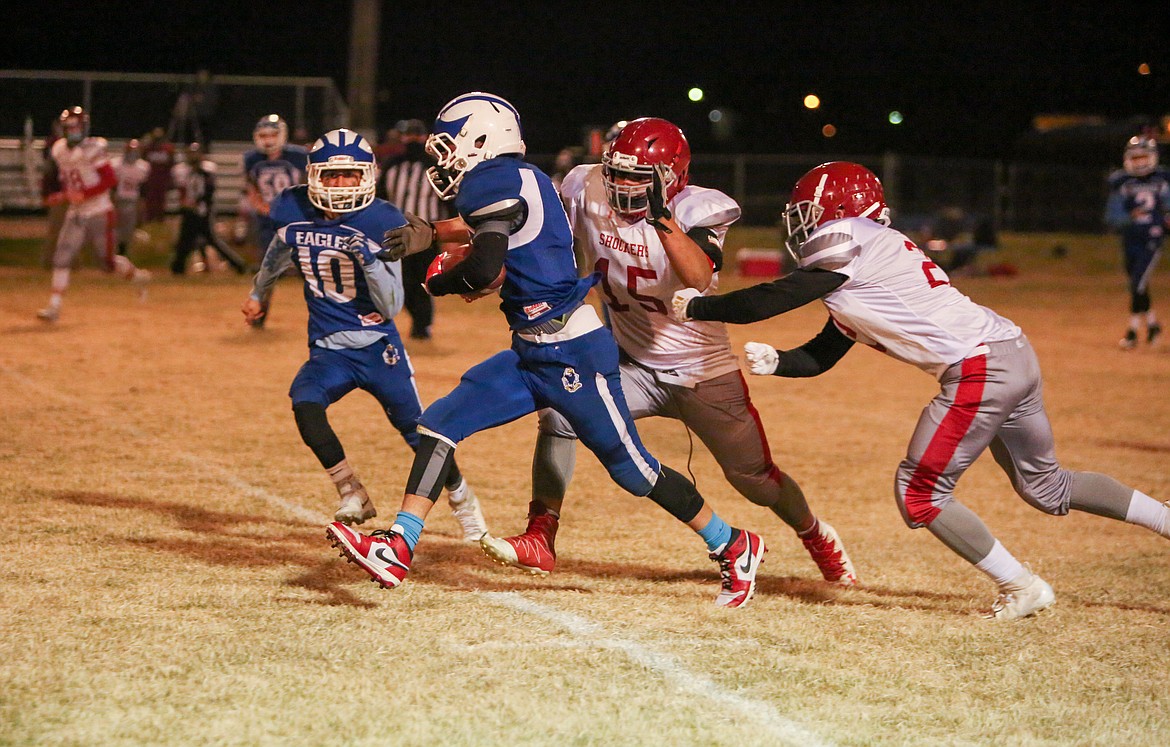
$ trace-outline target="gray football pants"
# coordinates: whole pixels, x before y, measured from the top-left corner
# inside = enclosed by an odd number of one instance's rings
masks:
[[[624,360],[620,367],[622,389],[633,419],[659,416],[681,420],[706,446],[722,469],[727,480],[735,489],[755,504],[770,508],[793,528],[804,529],[812,522],[812,514],[798,484],[775,466],[758,412],[752,404],[746,383],[741,373],[736,371],[702,382],[691,388],[661,383],[650,370]],[[540,434],[574,440],[575,435],[564,418],[551,409],[540,411]],[[541,459],[542,449],[538,447],[535,459]]]
[[[1051,515],[1063,515],[1069,512],[1074,473],[1060,467],[1055,458],[1053,433],[1043,404],[1041,374],[1034,350],[1024,335],[1014,340],[987,344],[987,352],[967,358],[949,367],[940,380],[941,390],[922,412],[904,458],[895,476],[895,496],[905,522],[913,528],[929,525],[953,496],[956,481],[989,445],[996,461],[1008,475],[1016,492],[1031,506]]]

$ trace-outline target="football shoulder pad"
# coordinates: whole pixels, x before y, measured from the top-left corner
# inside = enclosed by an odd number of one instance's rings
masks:
[[[728,226],[740,218],[741,210],[738,204],[730,197],[719,190],[694,186],[687,186],[675,197],[671,204],[676,222],[686,231],[696,227],[707,227]]]

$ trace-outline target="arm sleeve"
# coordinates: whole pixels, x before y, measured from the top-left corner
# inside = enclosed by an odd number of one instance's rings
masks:
[[[710,228],[701,226],[690,229],[686,234],[710,260],[714,272],[720,272],[723,264],[723,254],[721,244],[715,231]]]
[[[693,298],[688,307],[688,312],[692,319],[744,324],[763,320],[800,307],[833,291],[848,279],[845,275],[832,271],[799,269],[779,279],[722,295]]]
[[[262,302],[266,301],[270,296],[277,281],[291,264],[291,247],[281,240],[278,236],[274,236],[266,251],[259,270],[254,278],[251,297]]]
[[[363,263],[362,267],[366,277],[369,294],[374,305],[382,316],[387,319],[393,318],[402,309],[404,301],[404,291],[402,278],[389,270],[388,264],[376,259],[368,264]]]
[[[477,291],[490,285],[499,275],[504,266],[508,247],[508,234],[510,220],[494,218],[478,223],[474,228],[471,250],[464,259],[450,269],[431,278],[427,285],[429,292],[436,296]]]
[[[813,377],[826,372],[838,362],[852,346],[854,342],[840,331],[830,318],[817,336],[797,348],[779,353],[779,361],[774,375],[791,378]]]

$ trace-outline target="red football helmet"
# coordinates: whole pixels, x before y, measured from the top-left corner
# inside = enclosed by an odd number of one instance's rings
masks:
[[[785,210],[784,220],[788,235],[786,243],[791,251],[795,253],[815,228],[828,221],[848,217],[865,217],[884,225],[890,224],[889,208],[885,205],[882,184],[872,171],[856,163],[837,161],[822,164],[810,170],[796,182]]]
[[[653,168],[656,164],[663,164],[669,167],[673,176],[667,183],[665,196],[668,201],[687,185],[689,176],[690,149],[682,130],[667,120],[656,118],[641,118],[630,121],[607,146],[602,155],[603,176],[609,204],[618,213],[629,219],[641,217],[646,211],[646,193],[651,183]]]
[[[69,146],[75,146],[81,143],[89,134],[90,122],[88,113],[81,106],[73,106],[62,111],[58,118],[60,123],[62,132]]]

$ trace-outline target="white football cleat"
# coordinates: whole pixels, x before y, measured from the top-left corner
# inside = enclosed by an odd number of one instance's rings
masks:
[[[1010,620],[1021,619],[1032,615],[1053,605],[1055,601],[1054,591],[1050,585],[1036,574],[1032,574],[1031,580],[1018,589],[1003,588],[992,608],[991,617],[1000,620]]]
[[[341,499],[339,506],[335,513],[335,521],[348,525],[361,524],[377,515],[376,510],[364,487],[357,478],[353,477],[340,483],[337,486]]]
[[[39,320],[50,323],[58,322],[59,316],[59,307],[51,307],[53,306],[38,310],[36,316]]]

